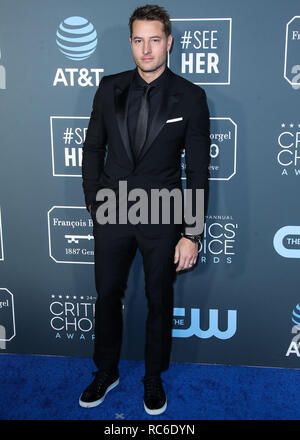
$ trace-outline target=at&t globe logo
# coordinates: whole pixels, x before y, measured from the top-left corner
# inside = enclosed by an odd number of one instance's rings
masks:
[[[294,335],[291,341],[288,349],[286,355],[288,357],[291,355],[296,355],[296,357],[300,358],[300,308],[300,304],[298,303],[292,312],[292,316],[291,321],[292,319],[293,325],[291,331],[292,334],[296,334]]]
[[[94,87],[99,85],[104,69],[97,67],[92,67],[89,65],[84,65],[83,61],[87,60],[96,50],[98,41],[98,35],[92,23],[85,18],[78,16],[71,16],[63,20],[59,25],[56,31],[56,42],[58,50],[69,60],[71,60],[71,66],[58,67],[55,74],[52,86],[75,87],[73,86],[85,87],[90,86]]]
[[[92,23],[83,17],[75,16],[67,18],[60,24],[56,34],[56,42],[60,50],[68,59],[75,60],[83,60],[87,58],[95,51],[97,44],[97,33]]]

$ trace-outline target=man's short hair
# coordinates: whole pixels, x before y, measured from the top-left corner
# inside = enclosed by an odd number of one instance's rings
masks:
[[[141,7],[136,8],[129,19],[130,37],[132,36],[132,25],[135,20],[155,20],[160,21],[163,25],[164,31],[167,37],[171,34],[171,26],[170,17],[168,13],[164,8],[157,5],[150,5],[146,5]]]

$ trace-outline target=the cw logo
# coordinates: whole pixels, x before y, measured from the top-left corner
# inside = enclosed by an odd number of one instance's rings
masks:
[[[273,240],[273,245],[278,254],[286,258],[300,258],[300,251],[299,247],[300,241],[300,226],[284,226],[279,229],[275,234]]]
[[[221,332],[218,327],[218,309],[209,309],[209,328],[206,330],[202,330],[200,326],[200,309],[191,308],[191,323],[189,327],[185,329],[172,329],[172,337],[180,337],[185,338],[190,337],[194,335],[200,338],[206,339],[214,336],[220,339],[228,339],[232,337],[236,332],[237,322],[237,310],[228,310],[228,321],[227,330]],[[174,315],[178,317],[179,316],[185,316],[185,308],[174,308]]]

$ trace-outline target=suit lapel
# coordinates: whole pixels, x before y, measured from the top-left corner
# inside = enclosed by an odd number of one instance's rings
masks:
[[[146,141],[140,152],[138,156],[138,161],[142,160],[141,159],[149,149],[158,135],[165,124],[168,117],[172,112],[173,107],[179,100],[179,94],[166,91],[162,99],[159,107],[153,116],[152,122],[150,127]]]
[[[132,78],[131,74],[128,81],[127,79],[126,84],[115,85],[114,89],[115,97],[115,102],[116,116],[120,132],[123,142],[126,151],[130,161],[134,163],[132,152],[130,146],[128,130],[127,124],[128,104],[128,98],[130,86]],[[130,72],[133,73],[133,71]]]
[[[175,91],[172,86],[172,80],[173,74],[170,70],[170,75],[172,75],[169,81],[169,88],[165,91],[164,96],[159,107],[153,116],[146,141],[138,156],[138,162],[142,158],[149,149],[160,132],[169,116],[172,112],[173,107],[179,100],[180,94]],[[128,99],[130,87],[133,76],[135,70],[131,70],[123,83],[114,85],[116,117],[118,125],[125,149],[131,163],[134,164],[134,160],[130,144],[127,122],[128,108]]]

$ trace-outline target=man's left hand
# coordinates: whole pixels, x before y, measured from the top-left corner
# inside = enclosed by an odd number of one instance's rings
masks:
[[[195,243],[188,239],[183,236],[178,242],[175,248],[174,264],[178,264],[176,271],[177,272],[182,270],[189,269],[194,266],[197,260],[198,254],[198,243]]]

